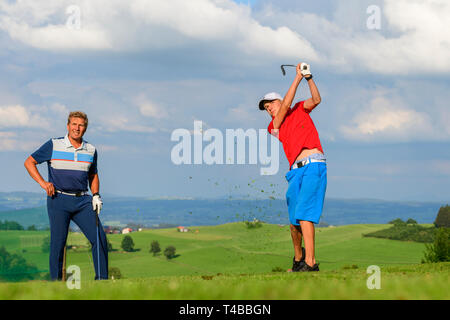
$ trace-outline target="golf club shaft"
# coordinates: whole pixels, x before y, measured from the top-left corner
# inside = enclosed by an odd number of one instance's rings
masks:
[[[98,279],[100,279],[100,257],[99,248],[100,244],[99,239],[99,218],[98,216],[100,212],[99,208],[97,206],[96,213],[96,218],[97,236],[97,271]]]

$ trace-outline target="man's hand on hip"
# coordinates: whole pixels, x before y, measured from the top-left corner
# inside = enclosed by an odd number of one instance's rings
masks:
[[[55,190],[54,185],[50,182],[43,181],[40,185],[46,192],[48,196],[53,196],[55,194]]]
[[[102,208],[102,203],[103,205],[101,198],[99,194],[95,194],[92,199],[93,210],[97,212],[97,214],[99,214]]]

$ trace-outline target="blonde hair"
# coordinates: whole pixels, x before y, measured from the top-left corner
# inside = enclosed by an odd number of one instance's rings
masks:
[[[73,111],[75,112],[70,112],[69,117],[68,115],[68,120],[67,124],[70,124],[70,119],[75,117],[76,118],[80,118],[84,120],[85,121],[86,129],[88,125],[88,119],[87,115],[84,112],[80,111]]]

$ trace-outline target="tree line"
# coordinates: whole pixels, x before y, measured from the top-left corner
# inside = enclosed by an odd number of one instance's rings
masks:
[[[124,251],[128,252],[131,252],[136,251],[134,242],[131,236],[127,235],[122,239],[121,246],[121,247]],[[176,257],[176,249],[174,246],[170,245],[164,249],[163,253],[164,255],[168,260]],[[158,255],[161,251],[161,249],[160,245],[158,241],[155,240],[151,242],[149,252],[153,254],[153,256],[154,256]]]
[[[3,223],[0,219],[0,230],[4,230],[2,231],[9,230],[16,230],[20,231],[21,230],[25,230],[25,228],[22,225],[15,221],[11,221],[5,220]],[[34,225],[30,225],[26,230],[29,231],[36,231],[38,230],[36,226]]]
[[[393,226],[390,228],[381,230],[366,234],[363,235],[366,237],[370,237],[385,238],[393,240],[412,241],[421,242],[425,243],[426,248],[422,262],[443,262],[450,261],[450,205],[440,207],[432,227],[427,227],[418,225],[417,221],[411,218],[405,221],[399,218],[388,222]]]

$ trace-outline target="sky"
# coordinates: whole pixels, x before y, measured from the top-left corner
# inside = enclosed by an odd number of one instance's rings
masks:
[[[89,126],[84,138],[98,149],[101,193],[132,196],[159,197],[264,197],[268,193],[283,199],[287,188],[285,176],[289,166],[280,143],[277,149],[280,167],[275,174],[261,175],[262,162],[240,164],[174,163],[172,153],[177,143],[172,134],[180,129],[191,133],[193,151],[195,138],[194,121],[201,121],[204,131],[220,133],[225,137],[226,130],[265,130],[271,118],[265,113],[258,110],[258,102],[265,93],[273,91],[285,95],[294,77],[294,69],[288,67],[286,76],[282,75],[280,65],[308,62],[323,101],[311,114],[327,158],[328,174],[327,198],[365,198],[408,201],[438,201],[449,204],[450,156],[450,58],[450,2],[443,0],[378,0],[316,1],[146,0],[32,0],[12,1],[0,0],[0,191],[43,191],[28,175],[23,165],[26,158],[50,138],[65,136],[67,116],[70,111],[82,110],[89,116]],[[311,96],[304,80],[297,89],[296,102]],[[46,179],[46,165],[40,165],[39,169]],[[199,150],[203,150],[210,143],[205,140]]]

